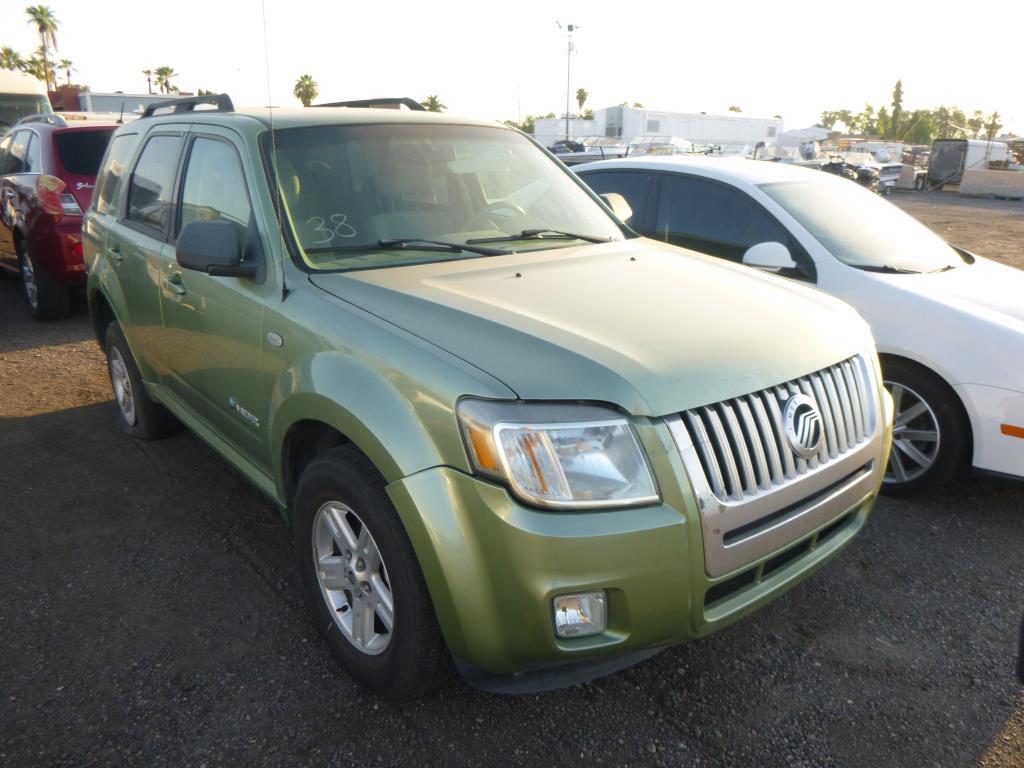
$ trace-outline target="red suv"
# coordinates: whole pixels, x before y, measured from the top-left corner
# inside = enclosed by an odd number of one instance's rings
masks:
[[[67,316],[70,310],[70,292],[85,284],[86,271],[81,242],[82,213],[90,203],[97,172],[115,124],[84,121],[76,123],[66,121],[58,115],[40,115],[26,118],[14,126],[0,142],[0,269],[20,275],[25,297],[33,318],[44,320]]]

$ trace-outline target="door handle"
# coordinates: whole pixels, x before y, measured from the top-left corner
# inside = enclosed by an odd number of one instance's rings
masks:
[[[187,293],[187,289],[181,280],[180,274],[176,273],[163,279],[163,283],[166,288],[177,295],[182,295]]]
[[[124,258],[124,254],[115,246],[106,248],[106,254],[113,262],[118,264],[122,262]]]

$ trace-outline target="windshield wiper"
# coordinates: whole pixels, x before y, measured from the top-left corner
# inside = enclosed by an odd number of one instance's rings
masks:
[[[612,238],[604,238],[544,228],[537,228],[533,229],[525,229],[517,234],[495,237],[471,239],[466,242],[472,244],[477,243],[508,242],[520,240],[539,239],[560,239],[564,240],[573,239],[594,243],[603,243],[610,242]]]
[[[317,248],[309,248],[304,251],[308,254],[348,252],[355,251],[401,250],[406,249],[431,252],[456,253],[464,251],[486,256],[493,256],[506,255],[511,252],[500,249],[476,247],[466,244],[418,238],[404,238],[400,239],[380,240],[374,244],[334,246],[328,246]]]
[[[854,267],[865,271],[889,274],[920,274],[920,272],[916,270],[910,270],[887,265],[852,265]]]

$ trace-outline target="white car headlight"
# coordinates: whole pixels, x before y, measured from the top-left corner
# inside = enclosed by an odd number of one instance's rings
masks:
[[[470,457],[476,471],[506,483],[515,494],[528,503],[553,508],[599,508],[633,506],[655,503],[660,499],[647,461],[629,421],[614,411],[593,406],[579,405],[538,404],[465,399],[459,403],[458,414]]]

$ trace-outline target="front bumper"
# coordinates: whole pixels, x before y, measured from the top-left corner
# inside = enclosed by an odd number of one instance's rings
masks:
[[[428,584],[441,627],[451,652],[461,664],[502,675],[635,653],[706,635],[757,609],[801,581],[847,545],[865,523],[877,491],[877,482],[821,512],[820,498],[812,515],[795,515],[803,521],[798,537],[715,578],[707,575],[701,519],[690,483],[666,483],[664,478],[686,478],[681,457],[664,422],[653,421],[637,428],[661,484],[663,503],[642,508],[594,512],[546,512],[522,506],[504,488],[446,467],[434,468],[397,481],[387,489],[409,533]],[[601,635],[568,639],[555,637],[550,603],[557,594],[604,589],[608,597],[608,629]]]
[[[992,386],[972,384],[953,387],[965,405],[971,423],[973,438],[973,465],[982,470],[1011,476],[1024,478],[1024,438],[1018,436],[1024,428],[1024,393]]]

